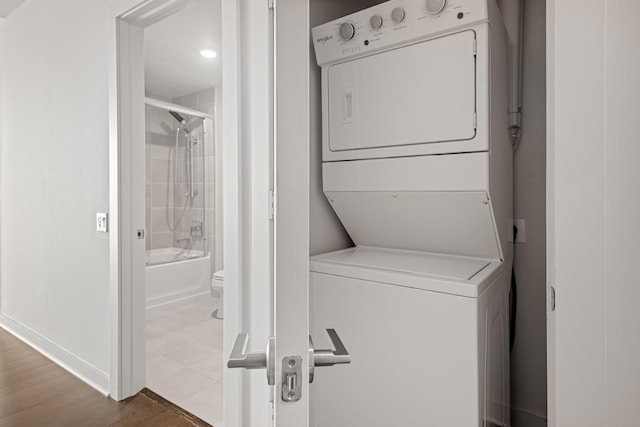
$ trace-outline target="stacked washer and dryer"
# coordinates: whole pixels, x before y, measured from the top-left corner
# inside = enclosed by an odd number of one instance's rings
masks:
[[[322,427],[347,426],[452,426],[509,426],[509,337],[508,298],[512,259],[512,150],[507,131],[507,36],[495,0],[392,0],[312,29],[317,63],[322,67],[323,159],[323,191],[356,246],[348,249],[311,257],[311,334],[320,338],[325,328],[337,329],[353,361],[318,375],[311,389],[311,425]]]

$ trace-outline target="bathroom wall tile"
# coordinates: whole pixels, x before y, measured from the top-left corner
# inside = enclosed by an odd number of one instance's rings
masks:
[[[200,222],[204,221],[204,209],[202,208],[193,208],[190,213],[191,215],[191,219],[192,223],[196,221]]]
[[[196,109],[198,105],[198,92],[194,93],[183,96],[183,105],[190,108]]]
[[[173,199],[173,194],[169,193],[170,187],[165,183],[158,183],[156,184],[152,184],[151,199],[151,207],[154,208],[170,206]]]
[[[174,224],[176,224],[176,230],[179,231],[188,233],[190,231],[191,217],[191,212],[190,208],[185,209],[179,208],[174,208]]]
[[[191,198],[188,194],[188,185],[185,183],[177,183],[172,186],[173,202],[173,206],[176,208],[190,207],[191,206],[190,202]]]
[[[191,209],[197,208],[201,207],[202,203],[203,198],[204,200],[203,193],[203,188],[202,184],[197,184],[197,182],[194,186],[194,187],[196,191],[196,195],[194,198],[190,199],[190,203],[189,205]]]
[[[204,160],[203,156],[198,158],[194,159],[193,170],[193,175],[194,183],[203,183],[204,181]]]
[[[152,183],[157,184],[165,184],[169,183],[169,161],[167,160],[151,159],[151,175]]]
[[[162,208],[153,208],[151,215],[151,223],[152,229],[154,233],[165,232],[172,232],[172,226],[171,222],[173,215],[173,209],[164,207]]]
[[[172,133],[168,134],[153,134],[151,141],[149,144],[151,153],[150,154],[152,159],[170,159],[170,155],[175,143],[175,135]]]
[[[145,123],[146,130],[152,134],[167,134],[166,130],[171,128],[171,121],[174,120],[166,111],[159,108],[151,107],[152,109],[150,116],[150,120]]]
[[[183,96],[173,98],[170,102],[171,102],[178,105],[182,105],[184,106],[183,100]]]
[[[179,161],[177,165],[177,174],[175,178],[175,182],[178,183],[184,183],[188,182],[189,177],[188,174],[188,168],[186,162],[182,161]]]
[[[152,233],[152,249],[159,249],[173,247],[173,233],[169,232],[161,232],[159,233]]]
[[[203,112],[209,115],[214,116],[215,110],[215,105],[212,101],[211,103],[202,103],[198,106],[198,110]]]

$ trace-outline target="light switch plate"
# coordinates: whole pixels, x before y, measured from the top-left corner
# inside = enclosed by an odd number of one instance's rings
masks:
[[[99,232],[107,233],[108,231],[108,213],[97,213],[96,216],[96,231]]]

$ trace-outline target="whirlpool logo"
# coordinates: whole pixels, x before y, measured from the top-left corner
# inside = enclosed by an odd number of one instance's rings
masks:
[[[324,37],[317,38],[317,43],[322,44],[323,44],[332,39],[333,39],[333,35],[325,35],[327,36],[322,36]]]

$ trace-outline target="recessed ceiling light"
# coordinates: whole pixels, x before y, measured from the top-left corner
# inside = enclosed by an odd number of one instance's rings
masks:
[[[201,56],[205,57],[206,58],[213,58],[217,57],[217,53],[214,51],[205,49],[200,51]]]

